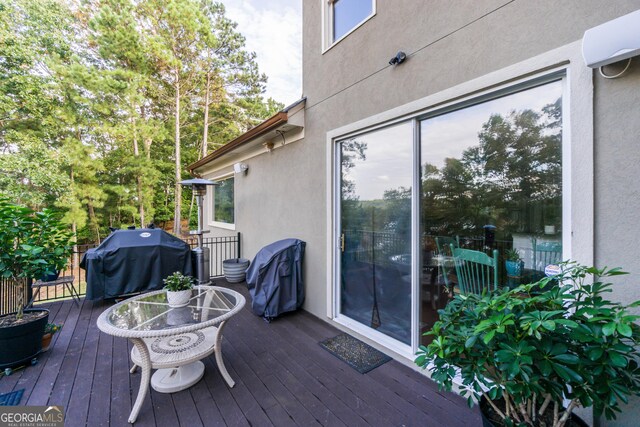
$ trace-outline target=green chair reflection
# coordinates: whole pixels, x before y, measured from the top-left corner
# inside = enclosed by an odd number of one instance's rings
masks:
[[[544,271],[546,267],[551,264],[556,264],[560,262],[562,258],[562,244],[559,242],[544,242],[538,243],[536,238],[532,238],[533,260],[533,269],[539,271]]]
[[[443,281],[447,289],[451,289],[449,275],[454,268],[452,247],[459,248],[459,237],[454,237],[436,236],[435,239],[437,249],[438,263],[439,274],[443,279]]]
[[[493,250],[493,258],[483,252],[466,249],[456,248],[451,244],[451,252],[453,253],[459,289],[461,293],[466,294],[468,293],[481,294],[486,290],[496,290],[498,285],[498,250]]]

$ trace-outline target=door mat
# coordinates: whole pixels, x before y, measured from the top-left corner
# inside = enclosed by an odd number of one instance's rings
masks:
[[[0,394],[0,406],[15,406],[19,404],[25,389],[18,390],[3,394]]]
[[[319,343],[322,347],[338,358],[345,362],[350,366],[362,374],[364,374],[374,369],[391,360],[390,357],[361,341],[345,333],[332,337]]]

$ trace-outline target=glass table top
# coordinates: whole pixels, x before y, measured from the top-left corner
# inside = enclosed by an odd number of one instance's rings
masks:
[[[186,327],[203,323],[215,323],[216,319],[237,307],[240,302],[234,291],[202,286],[192,290],[191,298],[187,306],[175,308],[168,305],[166,291],[154,292],[123,301],[110,309],[105,318],[106,322],[113,327],[123,330],[138,331],[155,331]]]

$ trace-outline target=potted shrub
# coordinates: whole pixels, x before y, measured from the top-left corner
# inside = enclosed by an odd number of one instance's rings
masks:
[[[42,338],[42,350],[43,352],[48,350],[52,340],[54,334],[58,332],[63,325],[59,325],[52,323],[47,323],[44,330],[44,334]]]
[[[485,425],[564,426],[571,422],[573,410],[579,406],[592,406],[596,417],[604,414],[607,419],[614,419],[622,401],[626,403],[628,395],[640,395],[640,376],[639,359],[640,327],[633,322],[640,317],[630,314],[629,308],[640,305],[640,300],[628,306],[605,299],[612,285],[602,280],[623,273],[618,269],[599,269],[565,262],[560,275],[513,289],[504,289],[482,295],[457,295],[440,314],[440,319],[427,334],[434,337],[432,343],[421,347],[414,363],[430,370],[433,378],[442,389],[451,390],[455,379],[463,389],[461,394],[468,397],[469,406],[479,401]],[[554,278],[558,285],[548,287]]]
[[[67,259],[70,253],[70,244],[71,234],[53,211],[45,209],[41,212],[36,212],[29,208],[13,204],[5,198],[0,198],[0,276],[18,289],[19,298],[16,305],[16,312],[0,316],[0,368],[16,366],[33,359],[41,350],[42,338],[48,318],[48,309],[24,309],[24,293],[34,278],[40,277],[50,269],[49,263],[54,262],[62,263],[61,258]],[[55,249],[63,247],[62,252]]]
[[[524,266],[524,263],[521,257],[520,252],[516,249],[507,249],[505,252],[505,265],[507,276],[512,277],[521,277]]]
[[[170,307],[183,307],[187,305],[191,297],[192,293],[191,291],[193,287],[193,278],[189,276],[186,276],[179,272],[174,272],[173,274],[164,279],[163,282],[167,291],[167,300]]]

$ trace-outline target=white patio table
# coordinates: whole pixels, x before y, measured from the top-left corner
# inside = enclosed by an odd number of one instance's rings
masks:
[[[223,361],[221,348],[222,332],[227,320],[241,310],[245,303],[245,298],[237,292],[229,289],[212,286],[197,286],[192,291],[192,297],[185,307],[173,308],[168,305],[165,290],[143,294],[123,301],[104,311],[97,320],[97,325],[100,330],[112,336],[129,338],[133,344],[131,355],[133,365],[131,373],[135,371],[137,366],[141,366],[142,374],[138,394],[128,421],[134,424],[148,390],[149,382],[157,392],[170,393],[186,389],[199,381],[204,374],[204,365],[200,360],[214,353],[218,368],[230,388],[236,385],[228,373]],[[151,378],[151,368],[157,370]]]

